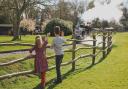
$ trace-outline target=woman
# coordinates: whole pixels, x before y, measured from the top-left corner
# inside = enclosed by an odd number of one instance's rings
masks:
[[[48,65],[46,55],[46,46],[48,43],[45,37],[37,36],[35,40],[35,45],[31,50],[30,48],[30,52],[31,54],[34,50],[36,54],[35,57],[35,63],[34,61],[35,69],[35,73],[37,73],[41,75],[41,88],[45,89],[43,88],[45,88],[45,81],[46,79],[45,78],[46,72],[48,68]]]

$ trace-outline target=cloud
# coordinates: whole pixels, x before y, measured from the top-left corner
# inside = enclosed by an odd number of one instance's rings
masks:
[[[110,21],[114,20],[118,22],[119,22],[120,17],[121,19],[122,13],[122,12],[120,8],[119,9],[120,6],[119,5],[125,1],[123,0],[95,0],[94,3],[95,7],[94,8],[87,10],[89,11],[84,12],[81,18],[86,22],[91,21],[96,18],[98,18],[102,20],[105,20]],[[110,1],[110,3],[109,4],[105,1]]]

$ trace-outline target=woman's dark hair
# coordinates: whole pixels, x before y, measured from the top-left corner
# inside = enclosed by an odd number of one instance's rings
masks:
[[[59,26],[55,26],[54,29],[54,33],[59,35],[60,33],[60,27]]]

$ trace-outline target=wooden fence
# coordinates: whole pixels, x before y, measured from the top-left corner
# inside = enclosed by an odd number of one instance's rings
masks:
[[[100,34],[95,33],[97,32],[93,32],[92,38],[94,39],[92,40],[81,40],[71,39],[68,41],[72,41],[72,44],[67,44],[64,46],[71,45],[72,45],[72,49],[70,50],[65,50],[65,52],[71,52],[72,54],[72,59],[69,61],[61,64],[61,66],[64,66],[72,64],[72,70],[76,70],[75,69],[76,64],[75,66],[76,61],[81,59],[82,58],[90,57],[92,58],[92,62],[91,65],[93,66],[95,64],[95,60],[97,56],[101,53],[102,53],[102,57],[100,58],[104,59],[110,52],[112,48],[112,31],[104,31],[100,32]],[[29,71],[25,71],[13,73],[0,76],[0,80],[7,79],[5,78],[10,78],[16,76],[24,75],[28,74],[32,74],[35,72],[32,70],[27,70]],[[5,66],[12,65],[19,62],[27,60],[31,58],[34,58],[34,54],[33,56],[29,56],[22,58],[18,58],[20,59],[10,61],[5,63],[0,63],[0,67]],[[78,50],[82,50],[85,49],[92,49],[92,51],[93,49],[92,54],[84,54],[77,57],[76,58],[76,53]],[[75,47],[78,45],[77,42],[86,42],[89,41],[93,43],[91,47],[90,45],[88,48],[88,46],[77,48]],[[6,44],[2,43],[4,44],[0,44],[0,46],[16,45],[21,45],[24,46],[22,45],[29,46],[34,46],[30,44],[22,44],[16,43]],[[101,36],[102,38],[102,42],[97,43],[97,36]],[[49,71],[55,68],[55,66],[52,66],[48,68],[48,72]],[[55,55],[47,57],[47,59],[50,59],[56,56]],[[97,52],[96,53],[97,47],[99,51]],[[103,45],[100,47],[98,47],[98,45]]]

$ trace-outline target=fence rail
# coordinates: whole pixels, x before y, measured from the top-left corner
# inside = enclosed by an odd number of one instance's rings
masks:
[[[0,63],[0,67],[4,66],[8,66],[16,63],[30,59],[35,57],[35,55],[31,55],[33,56],[29,56],[22,58],[21,58],[14,60],[4,63]],[[55,55],[51,55],[53,56],[48,56],[47,59],[51,59],[55,57]],[[63,52],[72,52],[72,50],[66,50]]]
[[[35,72],[32,70],[28,70],[30,71],[26,71],[18,72],[14,73],[1,76],[0,75],[0,80],[13,77],[21,75],[32,74]],[[68,62],[62,63],[61,66],[65,66],[71,64],[76,61],[80,59],[81,58],[92,56],[93,55],[90,54],[86,55],[82,55],[76,58],[75,59]],[[49,71],[55,68],[57,66],[52,66],[48,68],[48,72]]]
[[[4,43],[0,43],[0,46],[34,46],[34,44],[22,43],[6,43],[8,44]],[[4,51],[0,51],[1,54],[7,53],[16,52],[28,51],[29,49],[28,48],[26,49],[14,50]],[[73,44],[71,44],[65,44],[62,46],[69,46]],[[45,48],[50,48],[50,45],[49,45]]]
[[[95,64],[95,60],[97,56],[101,53],[102,53],[102,58],[105,58],[110,52],[112,48],[112,32],[110,31],[103,31],[102,34],[100,32],[100,36],[102,36],[102,42],[97,43],[97,38],[96,40],[97,35],[94,33],[92,37],[93,37],[93,40],[81,40],[71,39],[67,41],[72,41],[72,44],[67,44],[63,46],[70,45],[72,45],[72,49],[70,50],[65,50],[65,52],[70,52],[72,53],[72,57],[70,61],[66,62],[61,64],[61,66],[64,66],[72,64],[72,70],[76,70],[75,69],[76,64],[75,66],[76,61],[80,60],[82,58],[91,57],[92,59],[92,64],[90,65],[94,65]],[[30,71],[25,71],[9,74],[8,74],[0,76],[0,80],[13,77],[16,76],[24,75],[28,74],[32,74],[35,72],[32,70],[28,70]],[[16,63],[27,60],[31,58],[34,58],[34,54],[33,56],[29,56],[22,58],[21,58],[11,61],[4,63],[0,63],[0,67],[4,66],[8,66],[13,64]],[[76,48],[77,44],[77,42],[84,42],[86,41],[90,41],[94,44],[92,46],[88,47],[82,47]],[[91,50],[92,48],[92,54],[89,54],[81,55],[77,57],[76,58],[76,53],[78,50],[82,50],[84,49],[89,49]],[[35,45],[26,44],[12,43],[14,44],[10,43],[12,44],[7,44],[3,43],[5,44],[0,44],[0,46],[16,45],[33,46]],[[48,72],[49,71],[55,68],[55,66],[52,66],[48,68]],[[55,57],[55,55],[54,55],[47,57],[47,59],[50,59]],[[100,47],[97,47],[96,42],[99,46],[99,44],[102,44],[102,48],[101,46],[99,50],[98,48]],[[98,52],[95,51],[98,49]]]

